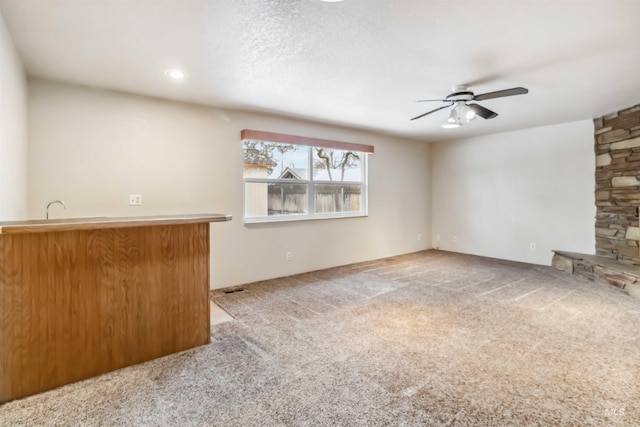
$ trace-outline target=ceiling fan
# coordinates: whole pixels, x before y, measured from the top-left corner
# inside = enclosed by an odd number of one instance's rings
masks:
[[[491,119],[497,117],[498,114],[476,103],[470,103],[470,101],[480,101],[490,99],[526,94],[528,93],[528,89],[522,87],[518,87],[476,95],[465,85],[460,85],[452,87],[452,92],[443,99],[420,100],[416,102],[444,102],[448,104],[417,116],[410,120],[415,120],[443,109],[451,107],[455,105],[448,118],[446,123],[441,126],[445,128],[455,128],[469,122],[478,116],[484,119]]]

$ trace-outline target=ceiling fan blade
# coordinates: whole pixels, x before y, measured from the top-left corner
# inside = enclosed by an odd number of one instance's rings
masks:
[[[415,117],[409,120],[414,120],[418,119],[435,112],[441,110],[445,108],[451,107],[454,104],[448,104],[448,105],[432,110],[420,115]]]
[[[528,93],[528,89],[519,87],[509,89],[486,93],[474,96],[473,100],[484,100],[503,97],[526,94]]]
[[[443,99],[429,99],[425,100],[418,100],[415,102],[449,102],[449,100]]]
[[[473,110],[476,114],[484,119],[490,119],[494,118],[498,116],[498,114],[478,104],[467,104],[467,106]]]

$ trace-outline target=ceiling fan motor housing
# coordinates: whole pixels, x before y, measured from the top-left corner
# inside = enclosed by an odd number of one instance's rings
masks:
[[[473,92],[468,90],[468,87],[463,85],[459,86],[454,86],[451,93],[444,98],[449,101],[469,101],[473,100],[474,96]]]

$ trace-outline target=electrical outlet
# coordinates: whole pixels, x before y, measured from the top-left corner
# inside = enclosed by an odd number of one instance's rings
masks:
[[[292,252],[287,252],[286,255],[286,259],[287,261],[291,261],[292,259]]]
[[[536,243],[532,242],[531,244],[530,242],[530,251],[535,251],[536,249]]]
[[[142,196],[138,194],[131,194],[133,195],[129,195],[129,205],[132,206],[141,206],[142,204]]]
[[[421,241],[422,237],[423,236],[419,233],[417,236],[417,240],[420,241]]]
[[[452,235],[452,240],[453,242],[457,242],[458,238],[458,237],[454,235],[453,237]]]

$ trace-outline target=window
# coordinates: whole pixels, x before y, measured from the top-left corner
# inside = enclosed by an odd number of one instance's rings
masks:
[[[374,152],[372,146],[248,130],[243,130],[241,134],[243,146],[244,210],[244,222],[254,222],[363,216],[367,215],[367,154]]]

